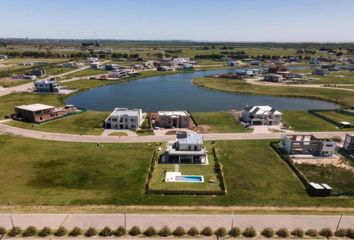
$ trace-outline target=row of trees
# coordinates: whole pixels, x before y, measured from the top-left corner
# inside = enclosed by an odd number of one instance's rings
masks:
[[[2,236],[6,235],[9,237],[23,236],[21,237],[32,237],[36,236],[43,237],[53,236],[60,237],[66,236],[75,237],[80,236],[91,237],[97,235],[103,237],[112,237],[110,236],[121,237],[127,235],[134,236],[132,237],[143,235],[147,237],[155,237],[153,236],[167,237],[172,235],[178,237],[188,235],[194,237],[200,236],[205,236],[209,237],[214,235],[218,237],[224,237],[228,236],[233,237],[238,237],[242,236],[246,238],[252,238],[257,236],[257,231],[252,227],[245,228],[242,232],[239,227],[234,227],[228,231],[223,226],[214,231],[210,227],[206,227],[200,231],[197,228],[193,227],[187,231],[182,227],[178,227],[172,231],[166,226],[165,226],[158,230],[151,226],[143,231],[137,226],[133,226],[129,231],[123,227],[119,227],[115,229],[111,229],[110,227],[105,227],[99,231],[92,227],[85,230],[78,227],[75,227],[70,231],[63,227],[61,227],[54,231],[48,227],[38,230],[35,226],[30,226],[24,230],[18,227],[15,227],[8,231],[4,228],[0,226],[0,235]],[[264,229],[260,233],[261,236],[268,238],[278,237],[279,238],[287,238],[291,236],[299,238],[302,238],[306,236],[313,238],[320,236],[327,238],[327,239],[334,236],[339,237],[347,237],[354,240],[354,229],[339,229],[334,232],[329,228],[323,228],[322,230],[318,231],[314,229],[310,229],[305,232],[301,228],[297,228],[290,232],[285,228],[281,228],[276,231],[269,227]]]

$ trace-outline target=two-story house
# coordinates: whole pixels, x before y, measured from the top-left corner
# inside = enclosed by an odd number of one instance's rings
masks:
[[[247,106],[242,110],[242,114],[241,119],[244,123],[251,125],[278,125],[281,123],[282,119],[282,113],[273,108],[269,106]]]
[[[113,112],[107,117],[105,121],[104,126],[106,129],[126,129],[135,130],[139,128],[143,122],[144,120],[142,109],[135,109],[129,110],[126,108],[115,108]]]

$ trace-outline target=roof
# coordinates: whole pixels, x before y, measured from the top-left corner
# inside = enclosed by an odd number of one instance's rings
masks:
[[[111,114],[109,115],[112,116],[119,116],[123,115],[134,116],[139,116],[142,110],[140,109],[132,109],[130,110],[126,108],[115,108]]]
[[[342,121],[344,122],[340,122],[340,124],[345,125],[350,125],[352,124],[346,121]]]
[[[267,106],[263,105],[265,106],[256,106],[250,107],[252,108],[248,111],[251,112],[252,112],[258,115],[259,114],[265,114],[269,112],[271,112],[276,115],[281,115],[282,113],[269,106]]]
[[[189,113],[186,111],[158,111],[158,115],[161,116],[189,116]]]
[[[29,111],[34,111],[32,112],[36,111],[45,110],[54,108],[54,106],[53,106],[42,104],[37,103],[37,104],[24,105],[16,106],[16,108]]]
[[[184,144],[202,144],[203,142],[203,140],[202,135],[198,134],[194,134],[188,133],[186,137],[184,138],[178,138],[177,142],[178,141],[181,145],[181,143]]]

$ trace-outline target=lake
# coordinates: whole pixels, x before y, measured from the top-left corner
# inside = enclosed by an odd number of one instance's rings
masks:
[[[119,84],[114,84],[89,90],[70,97],[66,100],[66,104],[74,104],[75,106],[92,110],[105,111],[111,111],[116,107],[141,108],[145,111],[172,110],[185,110],[205,112],[208,111],[226,111],[232,109],[241,109],[246,105],[269,105],[280,110],[293,110],[324,109],[337,108],[337,105],[329,102],[304,98],[282,97],[254,95],[247,95],[222,92],[200,88],[192,84],[192,80],[197,77],[232,72],[232,69],[224,69],[222,70],[200,71],[146,78]]]

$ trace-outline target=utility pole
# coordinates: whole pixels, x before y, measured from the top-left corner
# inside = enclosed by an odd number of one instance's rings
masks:
[[[126,230],[127,228],[126,216],[126,212],[124,210],[124,226]]]
[[[337,225],[336,230],[337,231],[340,225],[343,215],[344,214],[341,214]]]

